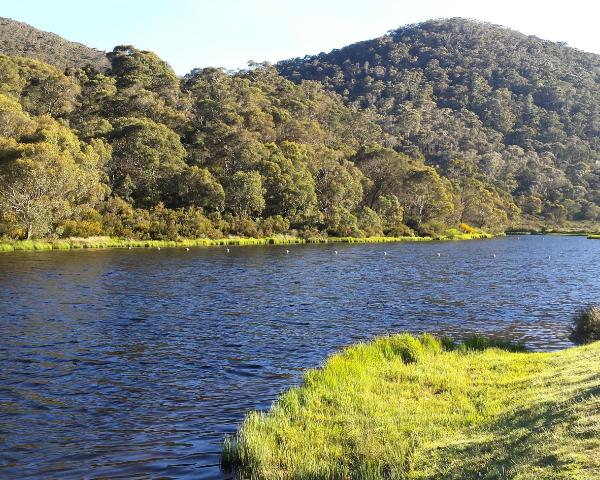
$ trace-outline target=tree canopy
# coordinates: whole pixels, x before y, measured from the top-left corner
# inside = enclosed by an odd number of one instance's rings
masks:
[[[553,222],[557,205],[563,207],[567,219],[597,221],[598,187],[600,156],[600,56],[588,53],[485,23],[457,18],[430,21],[393,30],[385,36],[313,56],[282,61],[276,66],[282,75],[296,82],[319,81],[328,89],[342,95],[347,105],[377,113],[377,122],[385,132],[384,145],[412,156],[421,156],[442,175],[473,185],[474,180],[496,199],[492,202],[502,209],[498,196],[510,200],[527,213]]]
[[[252,63],[244,70],[230,72],[215,68],[196,69],[180,79],[158,55],[126,45],[108,52],[106,67],[72,65],[62,69],[32,58],[0,54],[0,235],[15,238],[106,234],[142,238],[174,238],[187,236],[260,235],[287,233],[302,235],[438,235],[463,223],[494,232],[530,219],[549,224],[581,220],[600,221],[600,76],[600,57],[482,23],[455,19],[428,22],[395,30],[386,36],[321,55],[285,61],[278,64]]]

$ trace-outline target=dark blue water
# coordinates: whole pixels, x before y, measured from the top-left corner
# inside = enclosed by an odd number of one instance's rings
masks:
[[[536,349],[555,349],[570,345],[566,339],[569,318],[577,307],[600,299],[598,268],[600,242],[582,238],[533,236],[480,241],[415,244],[242,247],[205,249],[119,250],[0,254],[0,479],[186,478],[195,479],[227,477],[218,470],[220,446],[225,433],[233,432],[249,409],[266,409],[282,390],[298,382],[303,369],[318,366],[328,354],[345,345],[383,333],[430,331],[459,336],[471,332],[483,332],[523,341]]]

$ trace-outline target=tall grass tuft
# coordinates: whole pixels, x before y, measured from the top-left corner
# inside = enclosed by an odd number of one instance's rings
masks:
[[[512,342],[501,339],[482,336],[480,335],[476,335],[465,339],[456,346],[454,347],[462,350],[473,351],[482,351],[488,349],[495,348],[505,350],[511,352],[524,352],[528,350],[523,342]]]
[[[600,308],[593,305],[579,310],[574,316],[572,322],[573,324],[569,338],[575,344],[580,345],[600,341]]]
[[[573,478],[594,478],[600,456],[600,414],[596,400],[600,385],[600,376],[591,374],[600,361],[600,344],[552,353],[524,353],[510,342],[477,337],[454,343],[425,334],[417,338],[404,334],[378,338],[369,343],[358,343],[327,359],[322,368],[306,372],[303,384],[282,394],[268,412],[249,412],[236,436],[225,439],[222,456],[223,468],[234,468],[239,479],[287,480],[344,480],[506,478],[565,478],[560,472],[578,472]]]

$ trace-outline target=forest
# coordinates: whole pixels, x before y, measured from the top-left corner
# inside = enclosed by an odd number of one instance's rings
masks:
[[[459,227],[496,232],[531,224],[556,227],[568,222],[599,221],[600,57],[477,22],[450,19],[401,28],[381,38],[317,56],[285,61],[277,65],[250,62],[247,69],[232,72],[217,68],[196,69],[181,78],[154,53],[120,45],[106,55],[107,67],[102,63],[58,67],[13,51],[0,57],[0,237],[12,239],[107,236],[140,239],[254,237],[288,234],[304,237],[335,236],[437,236]]]
[[[355,44],[329,53],[283,61],[277,66],[281,74],[295,81],[316,80],[342,96],[346,104],[369,112],[384,132],[383,145],[413,157],[424,157],[426,164],[434,167],[438,173],[456,183],[460,196],[484,188],[519,209],[523,217],[535,218],[543,224],[560,224],[568,220],[598,222],[600,213],[600,56],[489,24],[467,19],[454,18],[430,21],[397,29],[380,38]]]

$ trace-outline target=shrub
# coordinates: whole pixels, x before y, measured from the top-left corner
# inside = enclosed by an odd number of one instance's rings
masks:
[[[446,230],[446,226],[442,222],[435,220],[431,220],[427,222],[422,224],[419,229],[419,234],[423,236],[427,236],[435,238],[435,237],[439,237],[443,236]]]
[[[365,206],[358,212],[357,221],[358,219],[358,226],[367,237],[378,236],[383,235],[382,221],[379,215],[373,210]]]
[[[216,229],[215,229],[211,220],[204,215],[201,209],[191,207],[181,212],[181,223],[179,232],[181,236],[188,239],[207,238],[215,239],[223,237],[223,233]]]
[[[262,235],[268,237],[279,234],[284,234],[288,232],[290,228],[290,221],[280,215],[276,215],[270,217],[264,218],[260,223],[260,230],[262,231]]]
[[[593,305],[581,309],[573,316],[573,325],[569,339],[575,344],[580,345],[594,342],[600,340],[600,308]]]
[[[470,225],[466,223],[461,223],[459,226],[459,228],[463,233],[470,234],[475,232],[475,228]]]
[[[445,235],[449,238],[454,239],[452,238],[457,238],[461,237],[462,233],[462,232],[455,228],[451,228],[446,231]]]
[[[415,231],[403,223],[399,223],[394,226],[386,231],[386,235],[389,235],[395,237],[415,237]]]
[[[103,228],[101,222],[97,220],[66,220],[63,225],[63,236],[68,237],[89,237],[101,235],[103,232]]]
[[[240,216],[235,216],[225,215],[224,218],[229,226],[229,233],[235,235],[239,235],[245,237],[257,238],[261,236],[257,225],[255,221],[248,217]]]
[[[150,238],[160,240],[177,240],[180,236],[179,232],[181,220],[181,212],[176,210],[166,209],[162,203],[160,203],[150,211],[150,223],[149,228]]]

